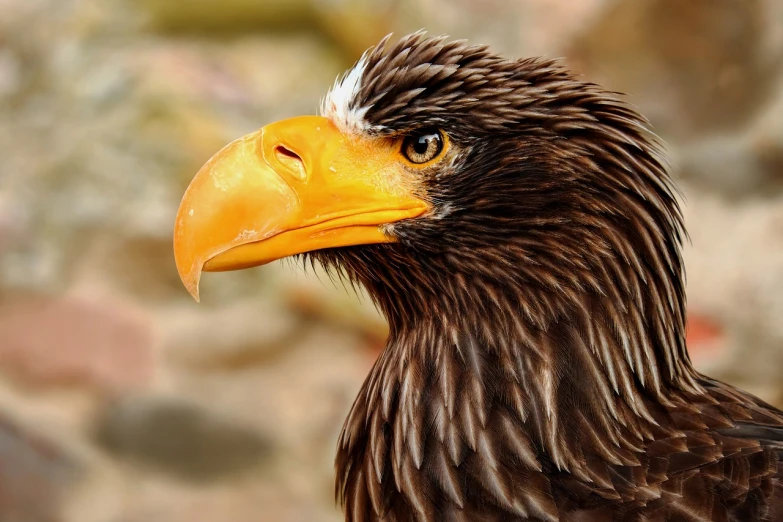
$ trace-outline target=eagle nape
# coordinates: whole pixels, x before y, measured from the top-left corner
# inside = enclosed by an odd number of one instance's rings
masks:
[[[698,373],[691,365],[685,343],[685,291],[681,243],[685,231],[675,189],[659,144],[647,129],[646,120],[614,94],[577,78],[556,62],[540,59],[507,60],[485,47],[415,33],[392,43],[388,37],[366,53],[330,90],[318,115],[275,122],[226,146],[201,168],[182,199],[173,233],[176,265],[186,287],[196,299],[202,271],[236,270],[302,253],[364,285],[390,324],[389,340],[350,410],[338,443],[336,494],[348,521],[783,521],[783,413],[751,395]]]

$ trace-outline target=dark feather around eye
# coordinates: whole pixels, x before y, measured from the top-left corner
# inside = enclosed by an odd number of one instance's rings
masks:
[[[443,139],[441,133],[436,130],[426,130],[417,132],[408,136],[403,140],[402,149],[403,155],[411,162],[417,164],[425,163],[434,159],[443,151]]]

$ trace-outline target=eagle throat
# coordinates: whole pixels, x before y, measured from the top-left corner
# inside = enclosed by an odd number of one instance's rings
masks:
[[[626,295],[604,295],[591,288],[557,292],[520,277],[521,262],[501,263],[514,273],[486,272],[487,261],[461,256],[457,265],[451,256],[409,256],[403,243],[329,252],[323,262],[340,265],[356,282],[365,285],[390,323],[389,341],[364,384],[346,420],[338,446],[337,493],[352,521],[380,515],[394,505],[414,510],[391,520],[406,520],[427,514],[437,506],[493,505],[501,518],[512,515],[555,519],[552,486],[535,482],[542,470],[568,474],[595,485],[584,455],[596,455],[617,465],[634,465],[636,452],[655,428],[658,405],[683,402],[699,389],[698,378],[687,359],[678,356],[682,333],[656,330],[657,321],[679,324],[667,316],[656,318],[655,312],[677,314],[681,308],[638,302],[631,285]],[[657,279],[648,273],[635,284],[653,284]]]

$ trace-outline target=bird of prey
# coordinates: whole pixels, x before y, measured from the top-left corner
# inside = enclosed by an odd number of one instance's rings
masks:
[[[388,37],[364,54],[324,97],[320,116],[303,116],[272,123],[227,145],[201,168],[184,195],[175,223],[174,245],[177,268],[186,288],[197,298],[201,272],[241,269],[296,255],[338,271],[367,290],[390,324],[388,341],[353,403],[338,442],[336,494],[348,521],[539,521],[556,522],[629,521],[783,521],[783,413],[753,396],[695,371],[685,346],[685,294],[681,243],[685,233],[675,188],[659,143],[642,117],[613,93],[581,80],[558,63],[543,59],[507,60],[483,46],[416,33],[392,42]]]

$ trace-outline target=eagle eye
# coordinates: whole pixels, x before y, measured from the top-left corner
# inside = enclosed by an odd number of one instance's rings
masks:
[[[405,137],[402,144],[402,153],[406,159],[415,164],[422,164],[431,161],[440,155],[444,148],[444,140],[442,134],[437,130],[431,130],[418,131]]]

